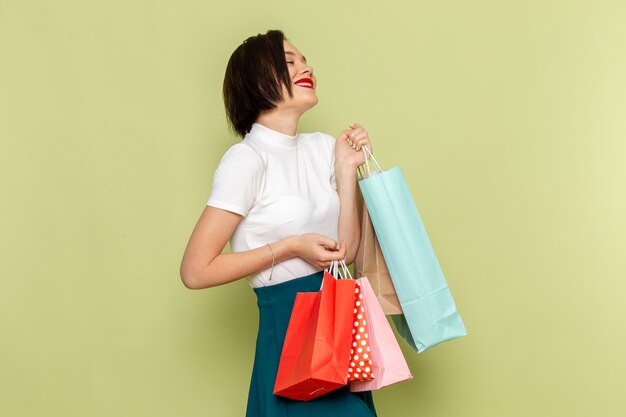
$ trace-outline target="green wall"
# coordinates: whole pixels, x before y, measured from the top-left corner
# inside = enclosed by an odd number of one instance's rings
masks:
[[[129,417],[243,416],[258,320],[254,296],[245,281],[207,290],[193,291],[184,288],[177,273],[184,247],[209,194],[212,175],[223,152],[237,140],[227,130],[219,91],[229,53],[246,37],[280,27],[312,64],[319,80],[319,104],[301,120],[301,131],[321,130],[336,135],[351,121],[367,127],[382,166],[402,166],[470,335],[418,355],[403,346],[415,379],[374,394],[380,416],[423,416],[434,417],[623,416],[626,332],[626,219],[626,5],[621,1],[336,1],[296,2],[271,0],[238,2],[182,1],[0,1],[0,254],[0,416]]]

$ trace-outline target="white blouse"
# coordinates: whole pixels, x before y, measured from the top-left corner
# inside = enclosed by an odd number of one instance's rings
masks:
[[[242,141],[230,147],[224,155],[215,173],[211,193],[207,205],[240,214],[245,217],[237,227],[230,241],[233,252],[250,250],[289,236],[307,233],[317,233],[338,240],[339,200],[334,172],[334,148],[335,140],[332,136],[320,132],[288,136],[255,122]],[[320,270],[300,258],[296,257],[275,264],[270,282],[270,268],[248,278],[250,285],[254,287],[273,285],[311,274]]]

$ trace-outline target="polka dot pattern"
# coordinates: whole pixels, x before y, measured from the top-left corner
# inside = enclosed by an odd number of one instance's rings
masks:
[[[368,338],[368,329],[363,302],[363,298],[360,283],[356,283],[355,294],[354,317],[352,334],[351,357],[348,372],[348,381],[368,381],[374,378],[372,367],[372,363]]]

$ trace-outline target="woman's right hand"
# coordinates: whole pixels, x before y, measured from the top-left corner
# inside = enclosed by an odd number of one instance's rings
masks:
[[[330,266],[332,261],[345,259],[346,253],[346,246],[345,241],[338,242],[320,234],[309,233],[295,236],[293,245],[294,255],[303,259],[313,266],[322,269],[326,269]]]

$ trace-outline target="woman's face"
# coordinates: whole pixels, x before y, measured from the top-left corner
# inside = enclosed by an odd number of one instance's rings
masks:
[[[314,106],[318,102],[318,98],[316,94],[317,81],[313,73],[313,68],[307,64],[306,59],[298,49],[288,41],[284,41],[285,58],[292,84],[293,97],[290,97],[287,90],[283,84],[283,102],[277,103],[279,107],[286,108],[298,108],[303,112]]]

